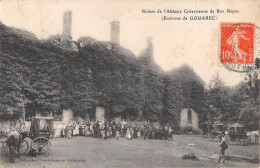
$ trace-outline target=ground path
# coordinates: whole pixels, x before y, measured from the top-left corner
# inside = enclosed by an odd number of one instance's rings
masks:
[[[190,135],[174,135],[173,141],[159,140],[146,140],[140,139],[128,140],[124,138],[117,140],[113,138],[110,138],[106,140],[100,139],[95,139],[91,137],[73,137],[72,139],[56,138],[51,140],[52,146],[52,150],[49,156],[45,157],[34,157],[28,154],[21,156],[21,158],[16,158],[15,163],[11,164],[6,157],[0,155],[0,167],[60,167],[259,167],[259,165],[250,163],[228,161],[224,164],[216,163],[217,159],[210,159],[209,157],[218,151],[218,146],[216,142],[210,142],[208,139]],[[259,157],[259,145],[245,146],[230,145],[227,151],[227,154],[232,155],[241,155],[249,157]],[[182,160],[182,155],[194,152],[200,159],[200,161],[186,160]]]

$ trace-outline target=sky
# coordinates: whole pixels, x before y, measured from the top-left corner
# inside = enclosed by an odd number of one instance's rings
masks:
[[[173,69],[185,63],[191,66],[198,75],[208,84],[211,79],[218,73],[225,85],[233,86],[244,79],[244,75],[240,73],[230,71],[221,65],[219,60],[220,34],[220,22],[242,22],[260,24],[260,3],[256,0],[244,0],[234,1],[222,0],[218,1],[198,0],[167,0],[163,1],[155,0],[131,0],[110,0],[101,0],[97,1],[89,0],[76,0],[72,1],[64,0],[2,0],[0,3],[0,21],[7,26],[24,29],[33,33],[40,39],[45,38],[51,35],[62,33],[62,17],[65,10],[72,10],[72,34],[73,40],[77,40],[80,36],[90,36],[101,41],[110,41],[110,22],[117,19],[120,23],[120,44],[124,47],[129,49],[137,55],[146,47],[146,36],[153,36],[154,52],[154,60],[166,71]],[[173,13],[142,13],[143,8],[146,11],[170,9],[177,11],[192,10],[215,10],[214,14],[183,13],[179,14]],[[206,16],[211,15],[216,16],[217,20],[212,21],[176,20],[161,21],[163,16],[174,17]],[[238,13],[227,13],[227,9],[240,11]],[[216,13],[217,9],[224,10],[226,13]]]

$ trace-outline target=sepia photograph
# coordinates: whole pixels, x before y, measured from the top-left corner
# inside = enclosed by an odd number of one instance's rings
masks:
[[[104,168],[143,168],[212,167],[259,168],[260,89],[260,0],[118,0],[0,0],[0,168],[18,168],[22,167],[33,168],[72,168],[77,167]]]

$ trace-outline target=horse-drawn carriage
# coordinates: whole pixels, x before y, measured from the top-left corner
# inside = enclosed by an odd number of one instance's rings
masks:
[[[246,131],[244,126],[240,124],[236,123],[237,124],[230,125],[228,128],[228,132],[226,136],[226,138],[229,144],[237,144],[246,145],[250,143],[250,138],[246,135]]]
[[[215,123],[208,124],[208,128],[209,134],[208,136],[210,141],[218,141],[218,139],[219,135],[223,132],[224,128],[222,123],[218,122],[213,122]]]
[[[49,140],[49,139],[53,138],[54,130],[53,131],[53,126],[54,118],[52,117],[33,117],[31,124],[29,136],[29,137],[31,140],[32,138],[30,151],[36,156],[43,156],[48,155],[51,149],[51,144]]]
[[[36,156],[46,156],[50,151],[51,144],[49,140],[49,139],[53,137],[53,132],[54,134],[53,127],[54,117],[33,117],[31,123],[30,130],[29,134],[28,132],[20,132],[21,141],[20,148],[19,147],[20,154],[23,154],[27,152],[29,148],[29,144],[27,138],[31,139],[30,148],[30,152]],[[7,144],[6,142],[2,144],[2,147],[4,151],[8,156],[12,153],[15,155],[16,152],[10,152]],[[19,151],[17,149],[13,149],[15,150]]]

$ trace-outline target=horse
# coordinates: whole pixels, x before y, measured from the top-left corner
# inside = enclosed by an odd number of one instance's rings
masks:
[[[14,151],[16,148],[18,155],[18,159],[20,156],[20,146],[22,141],[22,137],[19,132],[15,131],[11,131],[13,132],[10,132],[7,136],[6,142],[9,149],[10,158],[10,162],[14,163]]]

